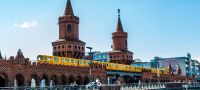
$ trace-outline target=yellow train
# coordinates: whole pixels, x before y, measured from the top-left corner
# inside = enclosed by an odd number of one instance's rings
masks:
[[[37,56],[38,63],[44,63],[58,65],[73,66],[85,67],[89,67],[89,62],[91,61],[87,60],[79,59],[70,58],[62,57],[54,56],[42,55],[38,55],[38,58]],[[130,72],[134,72],[138,73],[142,72],[143,69],[146,69],[151,71],[151,73],[160,74],[167,74],[169,73],[169,69],[167,68],[160,69],[150,68],[135,67],[135,66],[121,64],[113,63],[106,62],[92,61],[95,65],[96,64],[103,66],[101,67],[105,66],[106,68],[106,70],[121,71]]]

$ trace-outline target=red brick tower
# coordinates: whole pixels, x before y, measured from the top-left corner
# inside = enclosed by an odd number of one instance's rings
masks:
[[[85,42],[79,40],[79,17],[75,16],[74,15],[70,0],[68,0],[67,3],[64,14],[63,16],[59,17],[59,23],[58,21],[59,27],[59,40],[56,41],[52,43],[53,49],[53,54],[54,56],[58,56],[74,58],[83,58],[83,57],[85,53]]]
[[[123,29],[120,17],[120,10],[118,10],[118,23],[117,27],[116,32],[113,32],[112,35],[113,43],[111,47],[112,47],[112,51],[110,52],[109,53],[110,59],[109,57],[109,62],[113,63],[126,64],[131,64],[133,60],[133,53],[129,51],[128,50],[127,37],[128,39],[128,33],[123,31]]]

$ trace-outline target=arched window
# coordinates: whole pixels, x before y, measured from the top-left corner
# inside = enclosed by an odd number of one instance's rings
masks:
[[[71,24],[68,24],[67,27],[67,31],[69,34],[72,30]]]

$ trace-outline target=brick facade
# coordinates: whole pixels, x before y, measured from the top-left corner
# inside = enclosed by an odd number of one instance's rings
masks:
[[[121,21],[120,16],[120,12],[119,10],[118,21],[116,32],[113,32],[112,35],[113,43],[111,47],[112,47],[112,51],[110,52],[109,53],[109,62],[113,63],[126,64],[130,65],[133,61],[133,54],[132,52],[128,50],[128,43],[127,39],[128,37],[128,33],[126,32],[124,32]]]
[[[80,85],[87,84],[89,81],[89,68],[77,67],[69,66],[57,65],[43,64],[35,63],[30,62],[28,58],[24,58],[23,54],[18,53],[16,57],[11,56],[8,60],[2,59],[0,61],[0,82],[1,86],[8,86],[12,87],[14,84],[14,80],[16,79],[18,86],[30,86],[31,79],[33,78],[36,80],[36,84],[39,85],[41,80],[44,79],[46,80],[46,85],[49,85],[51,79],[52,81],[53,79],[53,84],[56,85],[70,85],[70,84],[75,82]],[[92,72],[93,80],[94,80],[97,78],[99,78],[103,84],[104,82],[105,84],[106,80],[105,67],[95,64],[92,66]]]
[[[59,56],[73,58],[77,58],[79,59],[84,57],[85,53],[85,45],[86,43],[80,40],[79,39],[79,17],[75,16],[74,15],[70,0],[68,0],[65,10],[64,15],[60,17],[59,18],[59,23],[58,21],[59,27],[59,39],[56,41],[52,43],[53,49],[53,55],[55,56]]]

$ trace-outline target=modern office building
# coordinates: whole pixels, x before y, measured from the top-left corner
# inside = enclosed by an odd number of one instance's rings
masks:
[[[183,57],[173,57],[169,58],[155,57],[150,61],[151,63],[151,68],[163,68],[168,67],[171,63],[173,73],[176,74],[177,72],[177,68],[180,67],[181,71],[181,75],[186,76],[190,76],[199,75],[199,62],[196,60],[192,60],[191,58],[191,54],[188,53],[187,56]]]
[[[104,52],[97,51],[93,52],[92,53],[92,60],[104,62],[108,62],[109,56],[108,52]],[[87,54],[86,52],[84,59],[90,60],[89,51]]]

